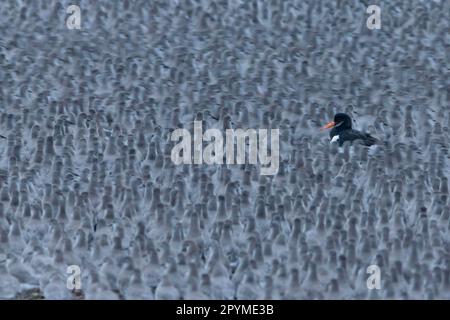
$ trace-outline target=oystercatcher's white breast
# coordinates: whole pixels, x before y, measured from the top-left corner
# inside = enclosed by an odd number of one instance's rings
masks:
[[[330,142],[330,143],[334,143],[338,141],[339,139],[339,135],[334,135],[336,136],[333,136]]]

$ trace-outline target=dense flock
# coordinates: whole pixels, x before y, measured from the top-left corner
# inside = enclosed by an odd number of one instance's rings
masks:
[[[76,1],[81,9],[81,29],[68,29],[66,8],[74,1],[0,1],[0,285],[1,299],[450,299],[449,107],[450,103],[450,1],[395,0],[381,3],[381,30],[371,30],[366,26],[368,2],[352,0],[228,0]],[[202,121],[203,128],[280,129],[280,166],[276,175],[260,175],[260,165],[175,165],[171,159],[171,132],[178,127],[192,130],[193,120]],[[347,112],[354,120],[354,127],[369,132],[383,143],[373,148],[330,144],[328,133],[318,130],[338,112]],[[69,289],[67,267],[79,266],[81,288]],[[368,289],[368,267],[376,265],[380,272],[380,289]]]

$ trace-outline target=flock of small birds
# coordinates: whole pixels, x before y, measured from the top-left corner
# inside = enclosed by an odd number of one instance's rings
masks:
[[[81,29],[68,30],[66,9],[74,1],[0,1],[0,263],[0,299],[93,299],[450,299],[450,202],[449,198],[450,90],[450,1],[395,0],[381,3],[381,30],[371,30],[366,26],[368,2],[357,0],[207,0],[77,1],[81,11]],[[280,166],[276,175],[261,175],[259,165],[175,165],[171,160],[171,132],[178,127],[192,130],[193,120],[203,121],[203,128],[280,129]],[[339,111],[352,115],[354,127],[366,131],[382,142],[373,147],[330,144],[328,133],[318,130]],[[68,289],[67,266],[80,266],[80,288]],[[380,289],[368,289],[368,266],[380,267]]]

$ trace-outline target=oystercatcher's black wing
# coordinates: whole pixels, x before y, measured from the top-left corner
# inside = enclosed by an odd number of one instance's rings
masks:
[[[350,130],[346,130],[339,133],[339,141],[340,145],[347,141],[353,142],[353,141],[357,140],[356,142],[360,143],[366,146],[370,146],[379,143],[379,140],[367,133],[361,132],[357,130],[349,129]]]

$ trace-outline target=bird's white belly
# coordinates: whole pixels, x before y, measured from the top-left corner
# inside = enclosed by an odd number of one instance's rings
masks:
[[[336,136],[333,136],[330,142],[330,143],[334,143],[338,141],[339,139],[339,135],[334,135]]]

